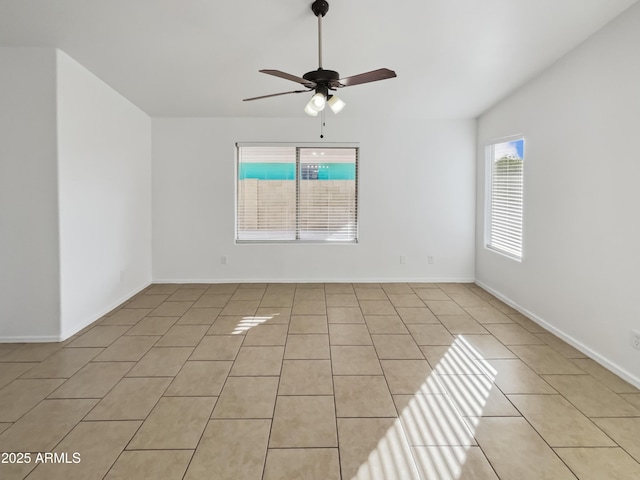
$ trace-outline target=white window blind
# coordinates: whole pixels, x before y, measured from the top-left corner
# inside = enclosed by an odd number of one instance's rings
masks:
[[[351,241],[356,239],[356,189],[355,181],[356,149],[324,149],[302,148],[300,152],[300,176],[298,206],[298,223],[299,239],[304,240],[318,240]]]
[[[258,146],[238,146],[236,226],[236,241],[322,241],[355,242],[357,238],[357,148]]]
[[[236,223],[237,227],[237,240],[296,240],[296,147],[239,147],[238,158],[238,175]]]
[[[523,196],[524,139],[520,138],[512,141],[493,144],[489,149],[489,160],[491,164],[491,183],[489,204],[488,247],[519,259],[522,255]]]

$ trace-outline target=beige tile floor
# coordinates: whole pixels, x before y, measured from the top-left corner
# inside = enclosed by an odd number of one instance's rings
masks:
[[[0,344],[0,479],[187,479],[322,479],[640,479],[640,391],[473,284],[283,284],[153,285],[68,340],[59,344]],[[36,462],[38,453],[54,452],[71,463]],[[7,452],[29,452],[30,456],[11,456]]]

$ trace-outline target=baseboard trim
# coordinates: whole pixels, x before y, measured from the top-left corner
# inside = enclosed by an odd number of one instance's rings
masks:
[[[532,312],[518,304],[482,282],[476,279],[475,283],[482,288],[487,291],[506,304],[513,308],[544,328],[601,365],[617,375],[637,388],[640,388],[640,379],[594,350],[579,341]]]
[[[60,336],[53,335],[49,336],[20,336],[4,337],[0,337],[0,343],[57,343],[61,341]]]
[[[302,279],[298,278],[250,278],[236,279],[232,278],[224,279],[217,278],[213,279],[174,278],[168,279],[154,279],[151,284],[212,284],[235,283],[475,283],[475,279],[471,277],[440,277],[436,278],[312,278],[306,278]]]

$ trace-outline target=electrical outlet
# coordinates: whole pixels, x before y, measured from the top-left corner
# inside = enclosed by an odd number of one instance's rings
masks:
[[[227,256],[221,256],[220,259],[220,263],[224,265],[225,265],[228,263],[228,259]]]
[[[427,258],[428,264],[434,264],[434,257],[432,256],[428,256]]]
[[[402,255],[400,257],[400,264],[406,264],[406,256]]]
[[[631,338],[632,346],[635,348],[640,350],[640,332],[636,331],[632,331],[631,334]]]

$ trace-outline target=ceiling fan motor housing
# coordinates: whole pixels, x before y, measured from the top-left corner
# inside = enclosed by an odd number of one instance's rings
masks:
[[[313,12],[316,17],[320,16],[324,17],[328,11],[329,7],[329,5],[327,1],[323,0],[315,0],[312,5],[311,8]]]
[[[339,81],[339,73],[335,71],[322,69],[321,68],[317,70],[309,72],[303,75],[303,79],[315,82],[316,85],[315,90],[317,93],[321,93],[326,97],[330,88],[335,88]]]
[[[339,80],[339,73],[335,71],[319,68],[319,69],[309,72],[303,75],[303,79],[314,82],[319,85],[324,84],[328,86],[329,85]]]

